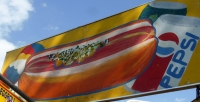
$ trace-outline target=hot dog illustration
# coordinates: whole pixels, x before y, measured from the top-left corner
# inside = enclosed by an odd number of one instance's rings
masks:
[[[97,35],[84,39],[64,45],[46,49],[41,52],[32,55],[26,60],[25,68],[20,77],[18,81],[19,88],[29,96],[35,99],[44,99],[61,98],[87,94],[101,91],[124,84],[125,83],[132,80],[141,74],[150,64],[155,54],[157,44],[157,40],[154,36],[154,29],[152,26],[151,21],[147,19],[144,19],[131,22]],[[34,88],[30,88],[31,85]]]

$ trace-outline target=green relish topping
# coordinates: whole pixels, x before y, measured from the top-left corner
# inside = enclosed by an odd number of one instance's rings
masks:
[[[54,61],[60,61],[65,65],[67,66],[72,64],[72,63],[77,61],[79,63],[83,62],[85,58],[92,56],[96,51],[99,48],[101,48],[108,44],[109,40],[109,39],[104,40],[106,41],[98,41],[95,43],[84,45],[77,45],[76,47],[67,49],[61,52],[59,52],[52,54],[48,55],[49,60]]]

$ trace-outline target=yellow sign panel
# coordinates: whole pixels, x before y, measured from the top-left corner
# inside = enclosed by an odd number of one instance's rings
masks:
[[[3,102],[24,102],[22,100],[13,93],[5,86],[3,86],[5,85],[0,82],[0,101]]]
[[[112,98],[156,90],[169,88],[196,83],[200,82],[199,76],[200,70],[198,67],[200,58],[200,46],[199,42],[200,32],[200,4],[199,0],[193,0],[192,2],[189,0],[157,0],[138,7],[105,19],[68,31],[58,35],[9,52],[7,53],[3,67],[2,74],[13,83],[18,83],[19,88],[30,97],[35,100],[58,102],[73,101],[87,101],[98,100],[108,98]],[[33,89],[29,87],[33,85]]]

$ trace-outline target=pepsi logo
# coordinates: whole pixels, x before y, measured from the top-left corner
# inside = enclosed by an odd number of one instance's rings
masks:
[[[162,43],[159,46],[157,52],[158,55],[162,57],[163,56],[168,56],[168,55],[173,53],[173,56],[171,60],[168,65],[167,69],[162,79],[158,88],[158,89],[169,88],[174,87],[172,86],[177,86],[188,65],[188,64],[193,53],[198,42],[199,38],[198,34],[194,34],[189,32],[185,32],[185,34],[184,34],[179,37],[175,36],[173,33],[166,35],[168,34],[164,34],[158,37],[161,42],[158,43]],[[168,36],[172,36],[170,38],[171,39],[173,40],[168,40],[169,38]],[[159,50],[159,48],[160,46],[161,50]],[[168,41],[168,44],[165,42]],[[181,41],[180,43],[178,42]]]
[[[159,57],[167,57],[173,54],[179,43],[179,39],[177,35],[172,32],[167,32],[163,34],[158,37],[158,41],[159,41],[156,53]]]

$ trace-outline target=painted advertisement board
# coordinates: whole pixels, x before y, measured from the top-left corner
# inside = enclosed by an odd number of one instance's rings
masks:
[[[108,98],[112,98],[145,92],[169,88],[196,83],[200,83],[199,73],[200,47],[199,41],[200,33],[200,0],[172,0],[157,0],[115,15],[77,28],[49,38],[9,52],[7,53],[4,64],[2,74],[13,83],[17,83],[18,87],[25,93],[34,100],[61,101],[87,101],[98,100]],[[35,88],[30,88],[29,86],[33,86]]]
[[[9,89],[1,80],[0,83],[0,102],[25,102],[17,96],[17,95],[12,92],[11,93],[11,89],[10,91]]]

